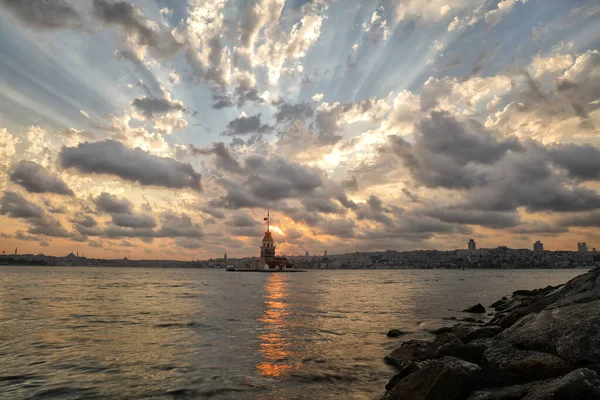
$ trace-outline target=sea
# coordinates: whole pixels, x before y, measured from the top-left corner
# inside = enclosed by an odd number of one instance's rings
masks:
[[[0,272],[0,399],[379,399],[386,384],[395,371],[383,362],[384,356],[400,345],[403,340],[433,338],[427,331],[454,323],[447,318],[466,316],[460,311],[479,302],[486,306],[517,289],[530,289],[563,283],[587,270],[327,270],[298,273],[247,273],[205,269],[110,268],[95,267],[1,267]],[[399,329],[407,334],[399,338],[387,338],[389,329]]]

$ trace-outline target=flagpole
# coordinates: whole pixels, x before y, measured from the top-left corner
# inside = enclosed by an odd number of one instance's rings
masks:
[[[270,226],[270,213],[268,209],[267,220],[267,232],[269,232]]]

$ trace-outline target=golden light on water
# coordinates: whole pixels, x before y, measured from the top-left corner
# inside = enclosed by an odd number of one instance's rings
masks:
[[[289,363],[291,355],[289,338],[282,334],[288,326],[288,322],[286,318],[290,311],[289,306],[286,300],[288,293],[287,285],[281,274],[274,273],[270,275],[265,284],[264,305],[265,310],[259,320],[265,326],[266,332],[258,335],[259,343],[259,352],[263,360],[256,366],[257,370],[262,376],[270,378],[279,378],[288,374],[292,371],[299,368],[300,364],[293,364]]]

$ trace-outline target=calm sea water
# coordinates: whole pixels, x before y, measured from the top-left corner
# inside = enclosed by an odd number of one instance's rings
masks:
[[[378,399],[393,371],[383,363],[383,357],[405,339],[429,337],[427,330],[447,324],[443,317],[460,316],[460,310],[479,302],[486,305],[513,291],[563,283],[584,270],[469,270],[463,271],[437,270],[320,271],[292,274],[233,273],[214,270],[99,268],[0,267],[0,399],[51,398],[92,399],[142,398],[283,399]],[[393,327],[410,333],[401,339],[388,339],[385,334]]]

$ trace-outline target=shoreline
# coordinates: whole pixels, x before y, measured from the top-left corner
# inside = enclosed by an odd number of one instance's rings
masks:
[[[600,399],[600,280],[600,268],[597,267],[574,278],[562,285],[532,290],[516,290],[510,298],[504,297],[486,308],[479,305],[463,312],[466,317],[461,323],[431,331],[436,338],[432,341],[408,340],[384,358],[386,362],[396,368],[397,372],[386,385],[382,400],[521,400],[571,399],[591,400]],[[486,316],[489,321],[478,323],[469,321]]]
[[[287,272],[335,271],[409,271],[413,270],[434,271],[475,271],[479,270],[484,271],[525,271],[529,270],[533,271],[546,270],[575,270],[590,271],[595,268],[592,266],[577,266],[573,267],[547,267],[525,268],[521,267],[507,268],[480,267],[474,268],[378,268],[316,268],[288,271]],[[26,264],[0,264],[0,267],[70,267],[91,268],[141,268],[159,269],[208,270],[225,271],[225,268],[199,267],[172,266],[149,266],[127,265],[94,265],[90,264],[84,265],[76,265]],[[240,268],[239,270],[230,272],[257,272],[255,271],[250,271]],[[267,272],[283,272],[281,271],[264,271]]]

